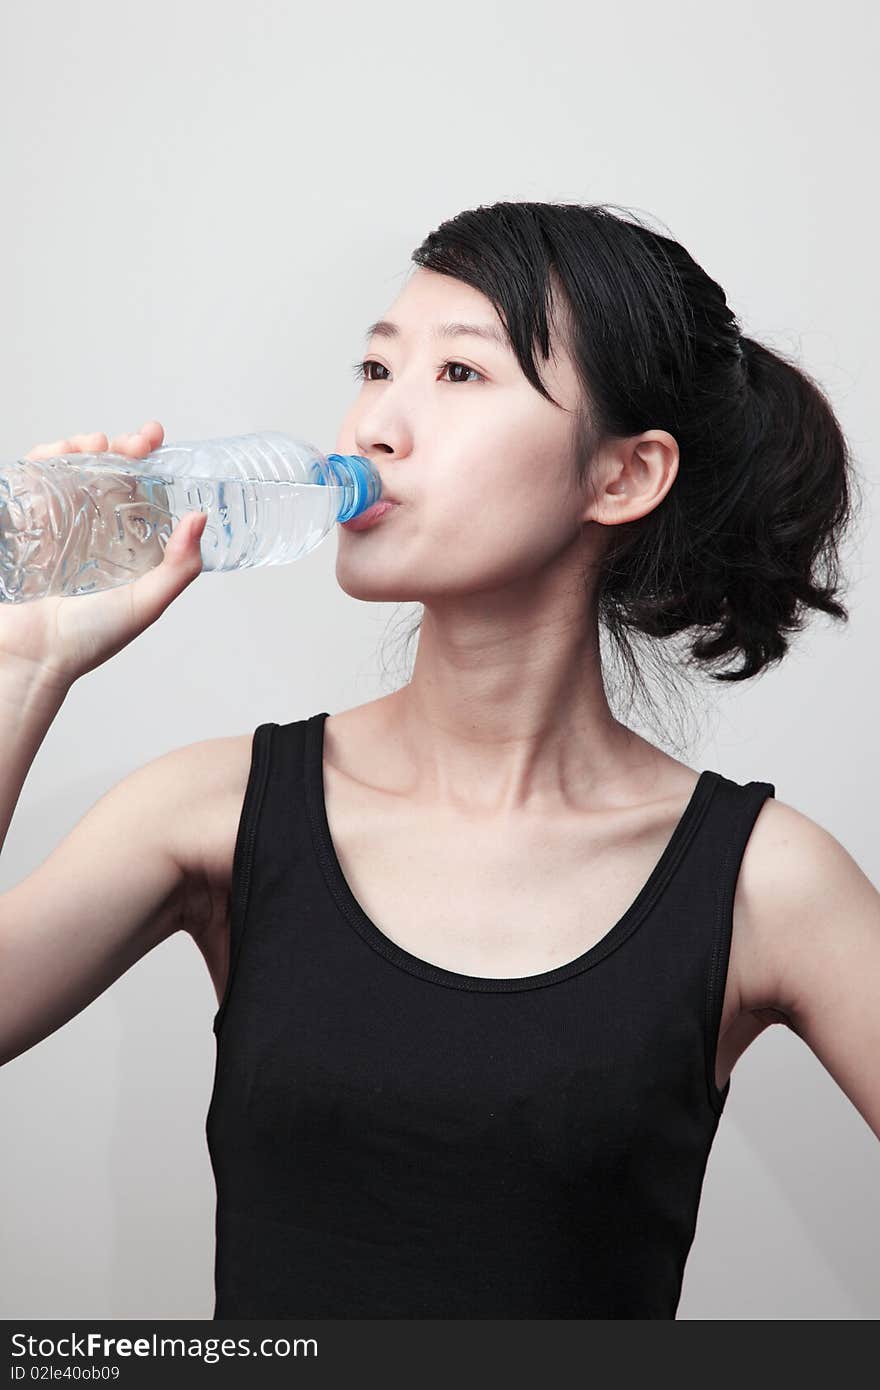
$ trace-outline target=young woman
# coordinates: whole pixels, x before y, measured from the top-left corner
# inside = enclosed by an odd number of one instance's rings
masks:
[[[218,1192],[215,1317],[675,1317],[706,1164],[737,1058],[774,1021],[797,1032],[880,1136],[880,895],[835,837],[775,796],[774,784],[696,770],[627,727],[610,710],[600,649],[603,632],[640,678],[628,635],[692,640],[683,663],[721,680],[747,680],[781,659],[807,608],[847,618],[837,596],[837,546],[852,514],[853,462],[828,400],[802,370],[742,334],[722,291],[681,246],[607,207],[503,202],[443,222],[413,255],[414,273],[368,338],[359,387],[334,447],[371,458],[394,505],[371,524],[340,526],[336,577],[353,598],[424,604],[412,677],[399,690],[361,706],[179,748],[139,769],[104,796],[39,868],[1,899],[0,1054],[11,1059],[71,1018],[142,955],[178,929],[194,935],[217,987],[217,1065],[206,1130]],[[0,607],[0,678],[6,729],[3,835],[31,762],[71,683],[132,641],[199,572],[198,523],[181,520],[158,568],[131,584],[89,598]],[[164,439],[156,421],[109,448],[141,458]],[[30,456],[108,447],[103,434],[40,445]]]

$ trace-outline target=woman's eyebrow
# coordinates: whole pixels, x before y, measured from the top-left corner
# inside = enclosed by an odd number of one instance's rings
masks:
[[[501,328],[491,323],[444,322],[435,326],[432,331],[432,336],[439,338],[452,338],[460,336],[473,336],[496,345],[507,351],[511,351],[509,340]],[[393,338],[399,337],[401,332],[399,325],[389,320],[379,320],[367,328],[364,341],[368,343],[371,337],[378,336]]]

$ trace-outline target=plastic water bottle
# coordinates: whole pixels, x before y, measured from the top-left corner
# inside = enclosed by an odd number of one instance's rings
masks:
[[[75,453],[38,461],[24,460],[0,469],[0,602],[20,603],[51,595],[76,596],[126,584],[160,563],[173,527],[188,511],[199,510],[209,513],[200,541],[203,571],[225,571],[292,562],[311,552],[337,524],[359,515],[381,498],[382,480],[370,461],[359,455],[324,454],[314,446],[279,432],[269,431],[217,439],[165,444],[135,463],[122,455]]]

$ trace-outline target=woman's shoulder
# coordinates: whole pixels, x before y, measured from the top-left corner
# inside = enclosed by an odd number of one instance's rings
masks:
[[[801,810],[775,797],[767,797],[760,807],[743,854],[736,890],[737,905],[738,953],[741,964],[742,1009],[751,1012],[767,1008],[783,1013],[791,993],[787,973],[792,959],[809,951],[804,913],[806,905],[815,902],[831,878],[851,872],[848,865],[857,868],[844,846],[824,827]]]
[[[243,733],[214,737],[181,746],[167,756],[175,763],[185,813],[175,816],[175,851],[189,881],[196,885],[226,886],[231,876],[232,860],[240,815],[250,773],[254,730]]]
[[[758,1014],[762,1009],[787,1025],[806,1044],[880,1138],[880,1095],[875,1068],[865,1062],[876,1055],[880,1041],[877,982],[880,977],[880,893],[843,844],[822,825],[788,804],[767,799],[756,822],[755,848],[746,871],[749,908],[745,938],[749,961],[744,988],[752,992],[744,1007]]]

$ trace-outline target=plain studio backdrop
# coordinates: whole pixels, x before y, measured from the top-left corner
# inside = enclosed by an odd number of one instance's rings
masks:
[[[571,5],[570,0],[415,7],[410,4],[293,6],[278,0],[37,3],[5,7],[0,33],[3,150],[1,459],[78,431],[129,432],[156,416],[170,441],[279,428],[329,450],[356,387],[350,372],[366,325],[390,305],[407,276],[410,253],[432,227],[463,209],[503,199],[614,203],[649,216],[722,283],[746,333],[799,358],[829,394],[868,486],[862,540],[845,555],[850,626],[814,617],[781,666],[744,685],[695,693],[701,736],[683,760],[742,781],[757,779],[837,836],[877,884],[876,654],[880,599],[872,526],[877,453],[876,225],[876,8],[846,0],[826,13],[794,3]],[[180,932],[140,961],[80,1015],[0,1071],[2,1117],[0,1318],[211,1318],[214,1193],[204,1130],[215,1061],[213,989],[197,946]],[[416,607],[354,601],[335,584],[336,533],[295,565],[199,577],[137,641],[74,686],[36,758],[13,818],[0,865],[2,892],[33,871],[102,794],[136,767],[176,746],[360,704],[402,683],[380,660]],[[871,1319],[880,1313],[879,1147],[867,1124],[804,1044],[778,1026],[765,1032],[738,1063],[709,1163],[678,1316],[683,1319]]]

